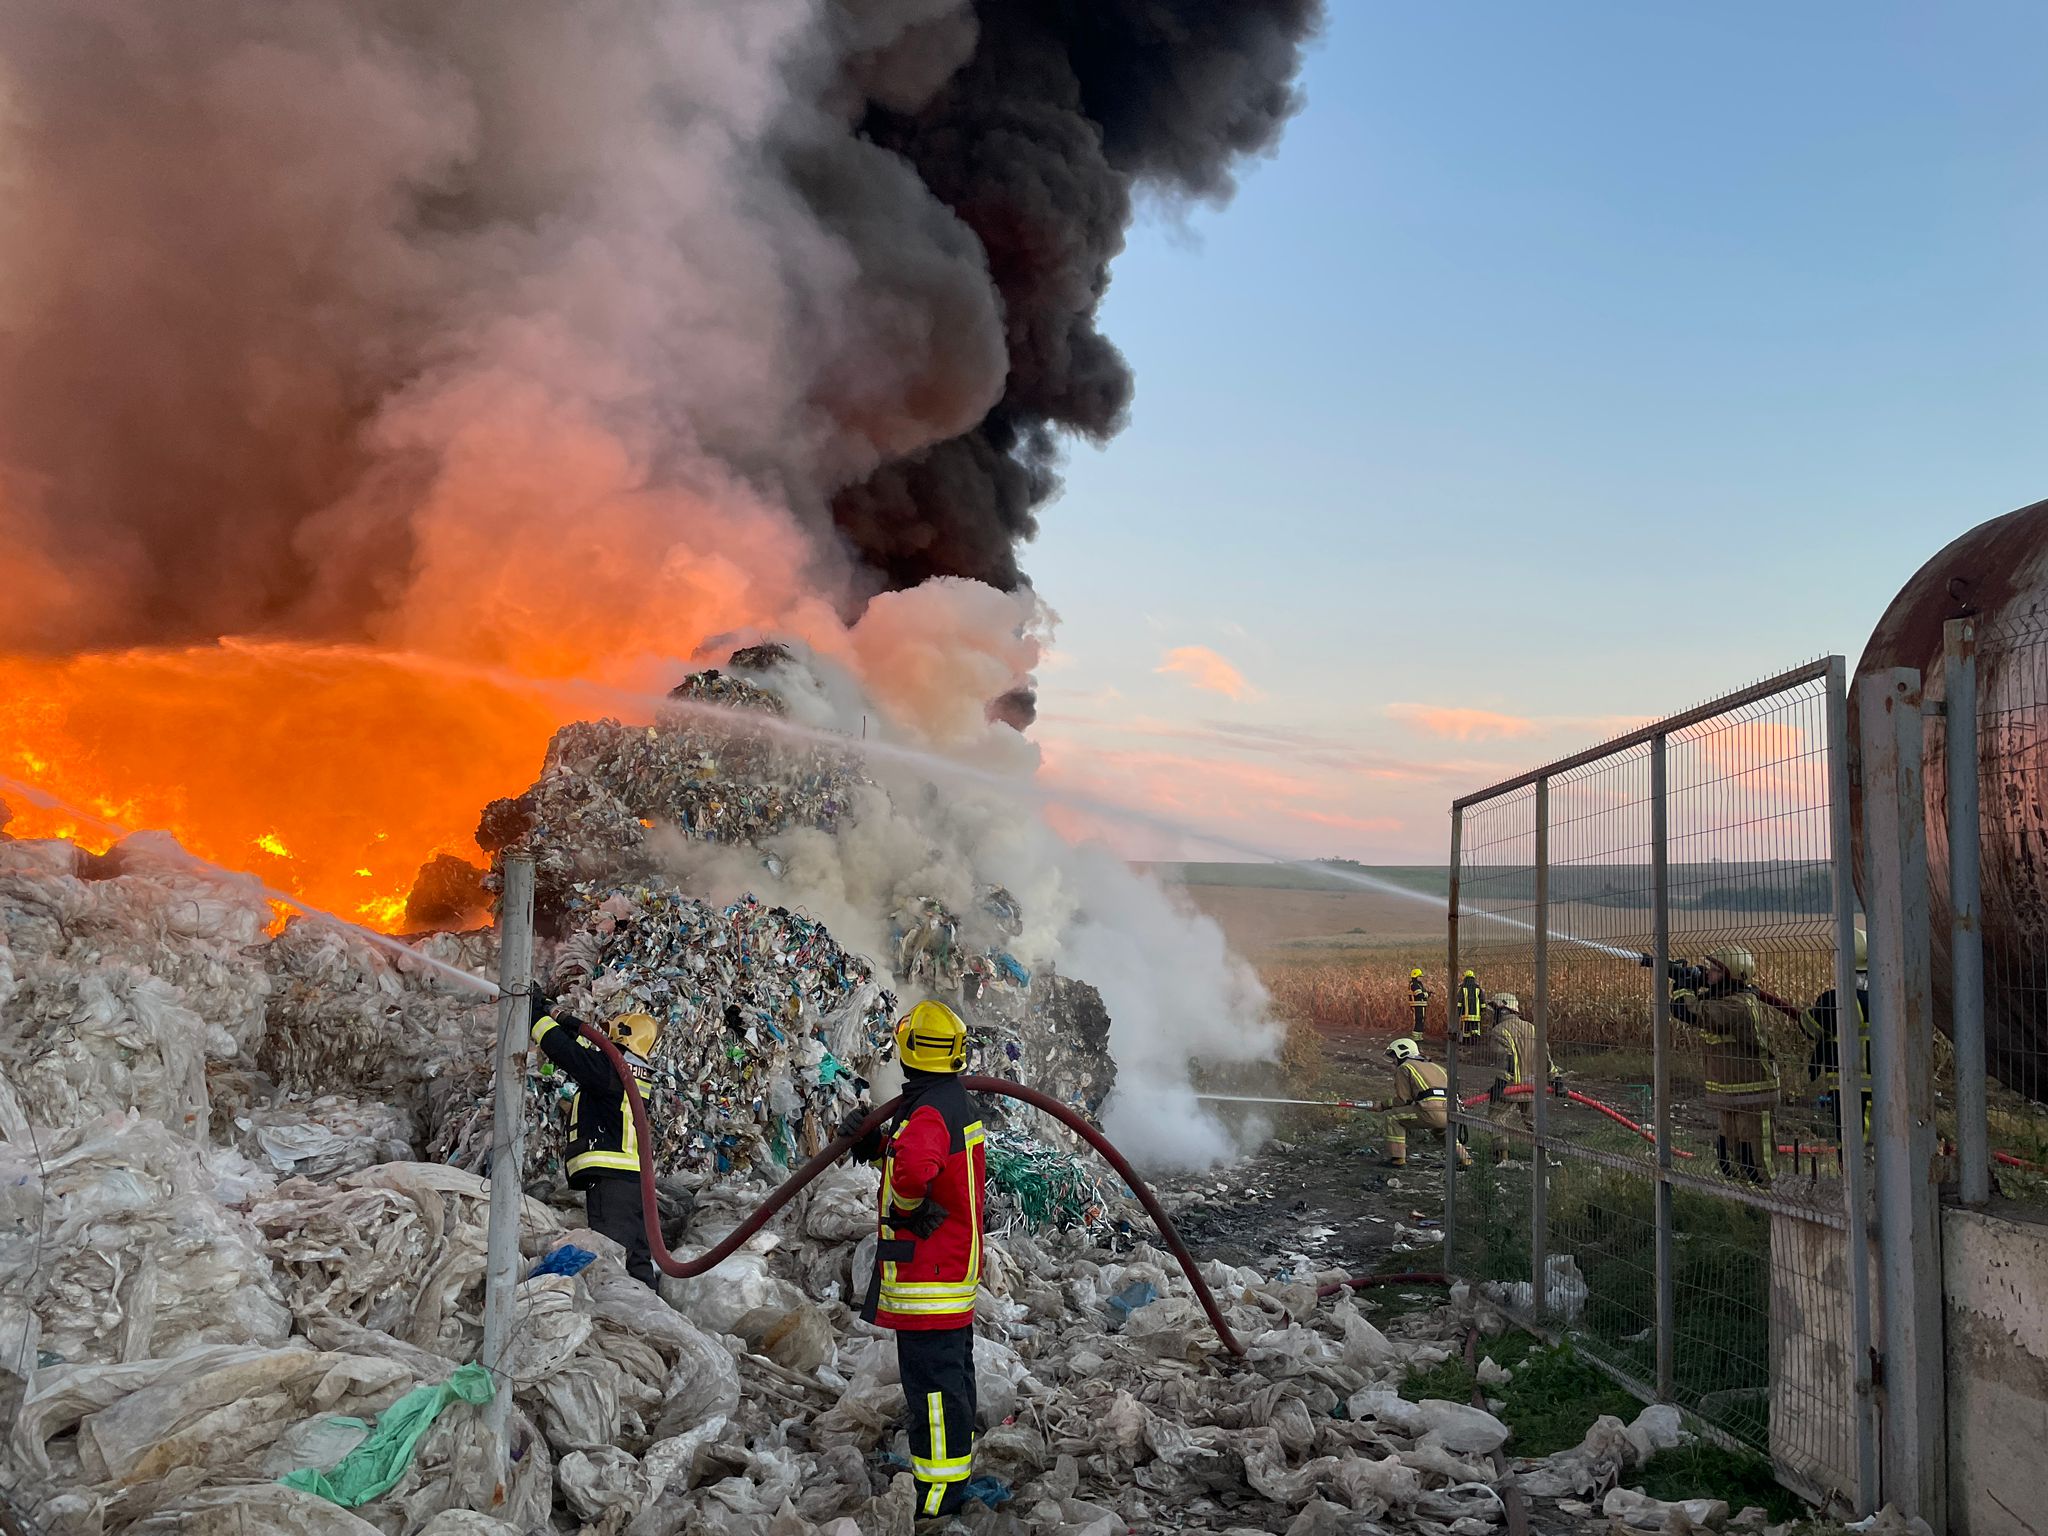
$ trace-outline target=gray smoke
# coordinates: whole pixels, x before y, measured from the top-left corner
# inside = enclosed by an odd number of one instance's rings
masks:
[[[587,0],[69,0],[0,9],[0,293],[0,541],[17,595],[0,618],[0,647],[59,650],[264,634],[409,643],[475,630],[450,589],[545,612],[589,561],[722,561],[669,579],[660,607],[702,601],[708,626],[790,618],[809,597],[845,613],[875,592],[949,574],[1017,587],[1016,549],[1052,489],[1059,433],[1111,434],[1131,398],[1129,373],[1093,318],[1139,191],[1218,199],[1242,156],[1268,150],[1298,101],[1292,85],[1320,0]]]

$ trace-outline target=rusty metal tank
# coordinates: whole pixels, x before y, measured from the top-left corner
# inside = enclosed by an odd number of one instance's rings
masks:
[[[1943,699],[1944,623],[1959,616],[1977,619],[1981,827],[1987,1066],[1997,1080],[2037,1100],[2048,1098],[2048,534],[2048,500],[1982,523],[1940,550],[1900,591],[1870,637],[1857,668],[1858,676],[1898,666],[1919,669],[1929,705]],[[1946,1029],[1950,1008],[1946,721],[1929,716],[1925,765],[1926,826],[1932,910],[1936,1020]],[[1852,806],[1859,880],[1862,867],[1861,798]]]

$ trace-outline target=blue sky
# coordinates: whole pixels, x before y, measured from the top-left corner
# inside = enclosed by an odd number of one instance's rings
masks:
[[[1051,770],[1100,793],[1147,801],[1275,851],[1398,862],[1442,857],[1450,795],[1820,653],[1855,655],[1898,586],[1953,534],[2048,493],[2048,123],[2048,7],[2037,3],[1537,4],[1524,0],[1340,0],[1303,80],[1309,105],[1227,208],[1152,209],[1117,266],[1104,320],[1139,378],[1130,427],[1104,450],[1078,445],[1026,565],[1062,622],[1040,700]]]

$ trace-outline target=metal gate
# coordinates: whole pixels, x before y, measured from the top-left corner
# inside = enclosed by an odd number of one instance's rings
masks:
[[[1514,993],[1536,1034],[1535,1062],[1553,1061],[1562,1077],[1527,1096],[1489,1095],[1500,1059],[1487,1036],[1462,1042],[1454,1008],[1447,1049],[1455,1128],[1475,1159],[1462,1174],[1446,1151],[1447,1250],[1454,1274],[1497,1285],[1508,1307],[1541,1331],[1558,1331],[1643,1399],[1677,1403],[1713,1432],[1770,1456],[1784,1482],[1810,1499],[1868,1510],[1876,1491],[1876,1428],[1870,1378],[1870,1280],[1865,1229],[1861,1052],[1825,1049],[1823,993],[1857,996],[1856,901],[1851,873],[1846,665],[1838,656],[1815,662],[1467,796],[1452,804],[1449,986],[1470,968],[1486,994]],[[1780,1086],[1759,1120],[1726,1121],[1706,1100],[1706,1052],[1687,1005],[1688,965],[1726,946],[1755,958],[1761,1041]]]

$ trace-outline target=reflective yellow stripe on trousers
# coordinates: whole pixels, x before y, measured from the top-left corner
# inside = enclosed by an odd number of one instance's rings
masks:
[[[929,1459],[911,1458],[916,1478],[931,1485],[925,1501],[924,1514],[936,1515],[942,1505],[947,1485],[968,1480],[971,1475],[972,1454],[956,1457],[948,1456],[942,1393],[927,1393],[926,1406],[932,1455]]]

